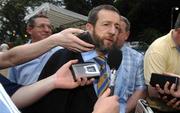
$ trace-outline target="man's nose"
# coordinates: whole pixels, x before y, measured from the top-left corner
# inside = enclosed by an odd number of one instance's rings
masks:
[[[111,29],[110,27],[109,32],[113,35],[115,35],[117,31],[118,30],[114,27],[116,26],[111,26]]]
[[[52,30],[52,28],[48,26],[44,26],[44,31],[49,32],[53,31]]]

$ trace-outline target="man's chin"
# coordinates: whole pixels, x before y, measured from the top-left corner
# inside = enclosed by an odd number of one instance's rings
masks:
[[[97,50],[105,54],[109,52],[110,50],[111,49],[107,48],[99,47],[101,48],[97,48]]]
[[[108,40],[104,41],[104,46],[109,47],[110,47],[114,44],[113,43],[112,41],[106,41]]]

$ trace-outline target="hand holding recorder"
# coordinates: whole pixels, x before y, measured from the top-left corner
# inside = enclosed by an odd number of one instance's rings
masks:
[[[159,84],[160,88],[164,89],[164,87],[167,81],[168,82],[170,83],[169,88],[170,90],[170,88],[173,83],[177,86],[179,82],[179,78],[178,77],[165,74],[153,73],[152,72],[151,77],[150,84],[154,87],[156,87],[156,84]]]
[[[172,90],[175,92],[179,86],[178,87],[179,83],[179,77],[170,75],[171,74],[166,74],[152,73],[152,74],[151,78],[150,83],[152,87],[156,87],[156,88],[158,91],[161,97],[165,100],[170,100],[174,98],[175,98],[173,94],[170,93],[170,89],[172,93]]]

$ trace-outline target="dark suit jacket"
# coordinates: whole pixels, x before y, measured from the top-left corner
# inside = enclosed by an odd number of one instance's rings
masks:
[[[12,82],[5,77],[5,76],[0,74],[0,82],[3,86],[9,96],[11,96],[21,87],[23,86]]]
[[[57,113],[55,112],[62,113],[73,113],[71,112],[78,113],[89,113],[93,111],[93,106],[97,99],[97,97],[95,93],[93,85],[90,85],[86,86],[80,87],[73,89],[70,90],[66,89],[58,89],[51,91],[51,92],[36,103],[24,109],[21,110],[24,112],[30,112],[35,113],[40,112],[44,113],[46,112]],[[52,55],[43,69],[40,75],[39,80],[40,80],[49,76],[50,76],[56,72],[61,66],[67,62],[72,59],[77,59],[82,63],[83,61],[80,53],[75,53],[70,51],[66,49],[62,49],[56,52]]]

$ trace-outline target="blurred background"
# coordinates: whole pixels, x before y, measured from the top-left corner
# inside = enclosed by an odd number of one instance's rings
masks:
[[[0,44],[4,43],[8,44],[9,48],[22,44],[26,43],[28,39],[28,36],[25,29],[26,23],[25,23],[28,18],[34,14],[39,13],[44,13],[48,15],[52,20],[54,24],[54,32],[58,32],[65,28],[70,27],[78,27],[82,28],[86,21],[89,10],[98,5],[103,4],[111,4],[115,6],[119,10],[121,14],[129,19],[131,23],[131,34],[128,41],[131,46],[139,51],[145,51],[150,43],[158,37],[168,33],[173,26],[179,12],[180,0],[121,0],[1,0],[0,3]],[[61,20],[64,24],[60,24]],[[65,20],[62,20],[62,16]],[[46,7],[44,9],[41,7]]]

